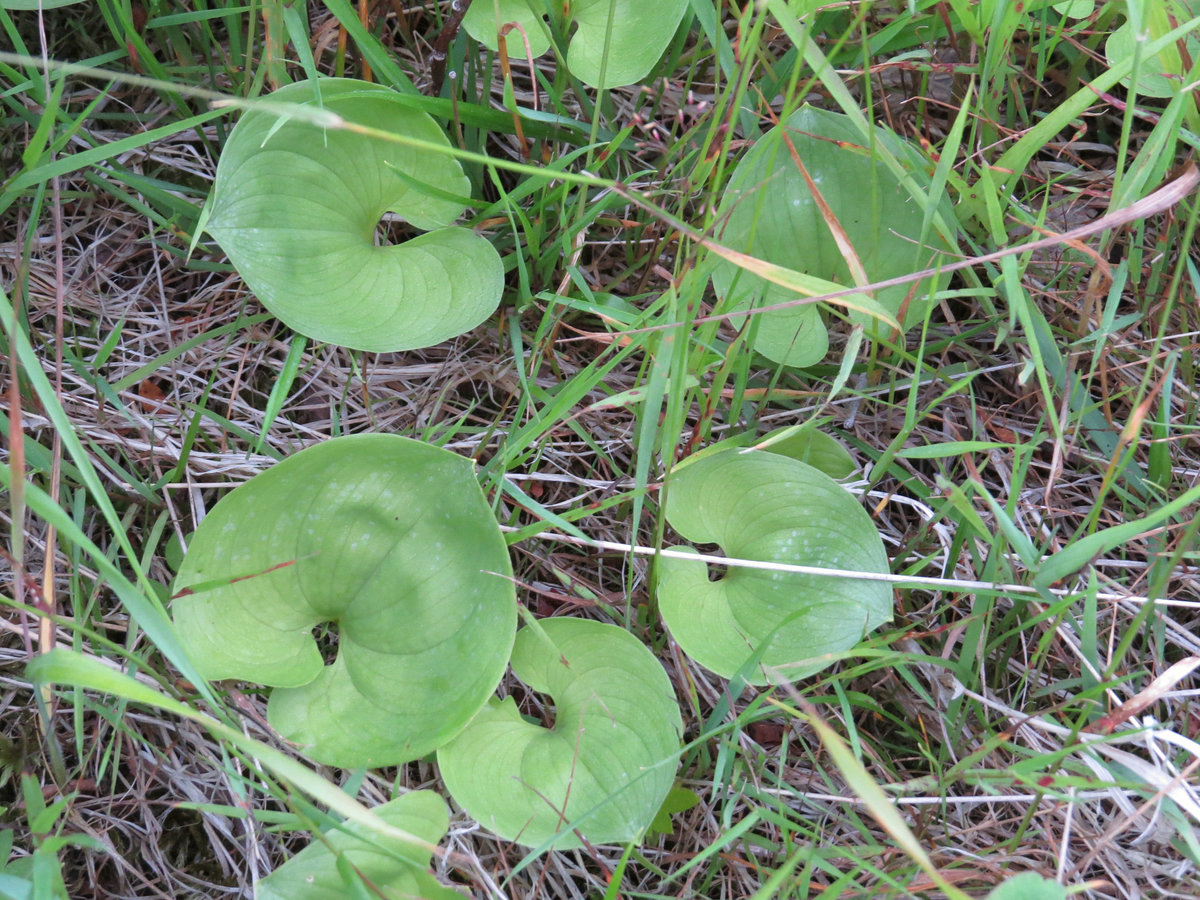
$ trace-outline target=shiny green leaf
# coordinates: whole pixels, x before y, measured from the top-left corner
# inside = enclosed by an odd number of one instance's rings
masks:
[[[922,236],[925,215],[921,200],[912,196],[864,142],[856,126],[844,115],[806,106],[757,141],[736,166],[720,207],[727,223],[717,237],[724,246],[767,264],[788,269],[841,286],[852,286],[851,270],[796,161],[797,156],[843,230],[865,274],[873,283],[933,267],[944,255],[935,235]],[[816,304],[804,304],[759,315],[752,341],[755,350],[786,366],[807,366],[822,360],[829,346],[826,329]],[[877,290],[872,302],[846,302],[853,321],[863,324],[868,335],[878,337],[890,332],[889,318],[907,327],[922,319],[931,302],[931,296],[947,279],[926,279],[915,287],[908,284]],[[736,311],[798,299],[804,294],[750,266],[723,258],[713,273],[714,289]],[[895,134],[877,126],[875,136],[922,184],[928,181],[922,155]]]
[[[702,666],[729,679],[755,661],[747,680],[754,684],[793,681],[819,671],[891,617],[892,593],[887,583],[734,566],[714,582],[704,561],[663,557],[659,563],[658,593],[661,615],[681,649]],[[730,449],[683,464],[670,475],[665,511],[669,523],[684,538],[699,543],[715,543],[730,558],[876,573],[890,571],[880,534],[857,500],[827,475],[805,463],[777,453]]]
[[[267,709],[273,726],[312,759],[342,767],[392,765],[424,756],[458,732],[493,692],[505,668],[516,625],[515,595],[506,545],[468,461],[448,451],[390,434],[338,438],[300,451],[227,495],[197,528],[176,580],[172,611],[177,629],[202,673],[210,679],[234,678],[275,687]],[[320,626],[329,645],[336,639],[336,658],[327,665],[313,633]]]
[[[353,867],[350,878],[369,884],[389,897],[418,897],[424,900],[463,900],[463,895],[438,883],[429,871],[430,853],[374,834],[355,822],[329,833],[311,844],[255,885],[256,900],[343,900],[349,896],[351,888],[338,870],[339,858]],[[373,813],[388,823],[435,845],[448,829],[448,813],[444,799],[431,791],[413,791],[374,809]]]
[[[552,846],[559,850],[582,846],[575,829],[592,844],[636,840],[645,832],[671,789],[677,765],[682,725],[672,685],[661,665],[639,640],[616,626],[580,619],[554,618],[530,625],[518,633],[512,657],[513,672],[533,691],[550,695],[555,705],[554,725],[547,727],[524,720],[513,697],[492,701],[459,736],[437,752],[442,776],[451,795],[480,824],[504,838],[532,847]]]
[[[1055,881],[1044,878],[1035,872],[1025,872],[1011,878],[999,885],[987,895],[987,900],[1065,900],[1067,892],[1064,886]]]
[[[315,339],[370,351],[394,351],[434,345],[475,327],[496,309],[503,289],[503,264],[488,240],[452,223],[464,210],[470,183],[449,151],[450,143],[431,117],[400,103],[391,89],[354,79],[318,80],[324,112],[356,124],[401,135],[433,146],[417,147],[332,127],[323,128],[301,115],[285,119],[265,110],[251,110],[240,120],[223,149],[205,224],[263,305],[292,328]],[[376,246],[375,228],[389,211],[425,233],[397,245]],[[314,84],[301,81],[271,94],[272,104],[288,102],[315,110]]]
[[[662,55],[679,25],[688,6],[688,0],[659,0],[649,3],[638,0],[575,0],[569,4],[570,21],[576,28],[568,48],[567,65],[573,74],[591,87],[606,89],[635,83],[647,75]],[[528,37],[532,56],[539,56],[551,46],[542,19],[552,15],[558,28],[564,26],[563,10],[567,5],[555,0],[547,5],[546,0],[475,0],[463,20],[463,27],[477,40],[494,50],[498,48],[498,30],[508,23],[518,23]],[[516,30],[511,30],[505,39],[509,56],[524,56],[524,47]]]

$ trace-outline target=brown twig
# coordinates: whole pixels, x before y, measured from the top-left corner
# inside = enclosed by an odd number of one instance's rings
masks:
[[[443,27],[436,40],[430,58],[430,70],[432,85],[432,92],[434,96],[440,95],[444,82],[449,48],[459,30],[462,20],[470,6],[471,0],[453,0]]]

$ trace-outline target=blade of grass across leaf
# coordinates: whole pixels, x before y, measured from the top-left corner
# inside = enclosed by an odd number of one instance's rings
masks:
[[[724,246],[653,204],[637,193],[620,184],[612,184],[612,190],[646,210],[718,256],[768,281],[793,291],[809,299],[757,307],[752,310],[714,316],[696,317],[693,322],[713,321],[738,316],[757,315],[767,311],[791,308],[802,303],[822,301],[834,303],[876,318],[899,329],[899,323],[881,306],[862,292],[882,285],[907,283],[920,277],[906,277],[847,289],[835,283],[786,268]],[[660,330],[678,325],[671,324],[652,327],[644,330]],[[928,270],[927,274],[946,271],[949,267],[938,270]]]
[[[870,149],[888,168],[901,185],[919,202],[939,234],[953,247],[955,236],[953,227],[939,214],[936,204],[929,199],[938,195],[923,191],[890,149],[874,139],[874,127],[861,110],[859,102],[806,29],[782,0],[767,0],[766,6],[782,30],[795,44],[818,80],[825,86],[844,114],[854,122]]]
[[[802,177],[851,274],[854,285],[861,288],[870,281],[852,242],[805,165],[785,127],[780,133],[794,164]]]
[[[941,273],[951,273],[1008,257],[1064,244],[1150,217],[1176,205],[1193,192],[1200,181],[1200,171],[1194,163],[1189,163],[1175,179],[1130,206],[1109,213],[1085,224],[1056,235],[1021,244],[1008,246],[996,251],[945,265],[852,288],[841,288],[804,299],[757,307],[750,314],[759,314],[788,308],[800,303],[831,302],[850,295],[860,295],[863,290],[871,290],[914,282]],[[622,185],[614,185],[612,189],[677,228],[689,238],[705,245],[713,252],[738,264],[737,256],[743,256],[718,245],[673,217],[666,214]],[[694,318],[695,323],[727,320],[747,313],[739,312],[701,316]],[[645,333],[679,326],[669,323],[628,330],[627,334]],[[774,280],[760,272],[755,272],[768,280]]]
[[[768,281],[811,299],[769,305],[735,313],[739,316],[759,315],[766,311],[776,309],[787,309],[806,302],[816,302],[820,299],[868,315],[899,330],[900,324],[882,305],[861,291],[870,289],[871,285],[862,285],[860,289],[846,290],[836,283],[787,268],[723,246],[706,237],[697,236],[698,242],[720,257]]]

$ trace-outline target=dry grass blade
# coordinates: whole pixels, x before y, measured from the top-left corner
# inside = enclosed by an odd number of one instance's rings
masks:
[[[748,313],[703,315],[693,319],[695,323],[727,320],[734,315],[756,315],[807,303],[840,301],[854,309],[845,299],[869,291],[918,282],[929,277],[961,271],[1008,257],[1075,243],[1096,234],[1120,228],[1145,218],[1171,209],[1192,194],[1200,180],[1200,171],[1194,163],[1188,163],[1182,172],[1171,182],[1125,208],[1104,215],[1060,234],[1013,246],[936,268],[926,269],[906,275],[821,294],[815,293],[803,299],[757,307]],[[725,247],[678,221],[663,217],[666,221],[694,241],[727,260],[744,267],[765,279],[791,288],[794,282],[783,275],[787,271]],[[653,213],[656,207],[631,192],[614,188],[626,198]],[[628,334],[643,334],[675,327],[671,324],[632,329]]]

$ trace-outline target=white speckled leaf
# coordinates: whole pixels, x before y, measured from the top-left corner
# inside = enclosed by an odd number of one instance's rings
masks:
[[[550,729],[523,720],[512,698],[490,702],[458,737],[438,750],[439,767],[450,794],[480,824],[508,840],[536,848],[571,825],[594,844],[638,839],[651,823],[673,784],[683,727],[673,688],[660,663],[635,637],[615,626],[582,619],[552,618],[523,629],[517,636],[512,659],[513,672],[532,690],[550,695],[555,704],[555,723]],[[570,830],[552,844],[557,850],[582,846]]]
[[[504,670],[516,631],[516,604],[507,547],[467,460],[451,452],[394,435],[363,435],[336,439],[305,449],[237,488],[219,503],[195,532],[176,581],[172,611],[177,628],[201,671],[210,679],[234,678],[275,687],[267,710],[272,725],[314,760],[345,767],[393,765],[425,755],[458,732],[494,691]],[[337,623],[338,651],[334,663],[325,666],[312,629],[329,621]]]
[[[721,579],[711,582],[705,562],[665,558],[659,561],[658,599],[662,616],[682,650],[705,668],[729,679],[758,653],[762,654],[749,682],[759,684],[801,679],[829,665],[833,655],[850,649],[867,633],[891,618],[892,591],[885,583],[731,567]],[[869,516],[851,494],[818,469],[784,455],[762,451],[743,452],[731,449],[699,458],[678,468],[670,477],[665,516],[674,529],[689,541],[719,544],[725,557],[872,572],[888,572],[888,562],[881,538]]]
[[[466,197],[470,183],[450,153],[411,147],[343,130],[323,129],[300,119],[282,120],[267,111],[251,110],[238,123],[223,149],[209,206],[206,230],[216,239],[259,300],[290,327],[313,338],[367,351],[393,351],[434,345],[475,327],[496,309],[503,289],[503,263],[490,243],[470,230],[451,225],[465,207],[449,197]],[[450,148],[447,138],[430,116],[404,106],[389,88],[350,79],[320,79],[324,108],[350,121]],[[373,232],[388,210],[428,233],[394,246],[375,246]],[[312,85],[303,81],[281,88],[269,100],[314,105]]]

